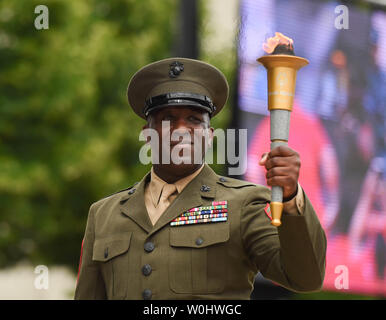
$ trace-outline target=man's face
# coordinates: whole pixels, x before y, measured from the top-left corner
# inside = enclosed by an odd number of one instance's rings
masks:
[[[193,168],[202,163],[207,149],[212,144],[213,134],[213,128],[210,127],[210,118],[207,112],[197,108],[186,106],[179,106],[177,107],[168,107],[155,111],[149,115],[147,124],[143,128],[150,128],[157,131],[159,138],[159,162],[162,166],[166,166],[175,170],[188,170]]]

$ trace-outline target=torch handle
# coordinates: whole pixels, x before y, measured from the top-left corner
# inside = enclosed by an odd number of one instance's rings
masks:
[[[288,144],[289,129],[290,121],[290,116],[291,112],[287,110],[275,109],[270,111],[270,130],[271,150],[279,146]],[[273,186],[271,192],[271,200],[270,207],[272,216],[272,220],[271,224],[275,226],[281,226],[281,218],[283,207],[283,188],[279,186]]]

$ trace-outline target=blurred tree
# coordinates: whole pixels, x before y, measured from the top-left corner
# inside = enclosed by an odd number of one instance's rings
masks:
[[[129,110],[125,93],[129,78],[140,67],[152,61],[169,57],[172,46],[177,0],[118,0],[114,1],[88,0],[81,1],[49,0],[44,3],[49,8],[49,30],[36,30],[34,26],[34,8],[41,2],[28,0],[1,0],[0,6],[0,267],[11,265],[23,258],[37,264],[66,264],[76,270],[89,206],[93,202],[107,195],[129,186],[140,179],[149,169],[138,162],[138,151],[142,144],[137,138],[144,122]]]
[[[208,41],[209,36],[215,33],[213,22],[209,23],[213,17],[213,11],[211,12],[209,8],[209,1],[201,0],[198,6],[198,14],[199,54],[198,59],[199,59],[214,65],[222,71],[227,79],[229,86],[229,94],[227,102],[222,111],[217,116],[212,119],[211,124],[214,128],[233,128],[232,117],[232,112],[236,103],[237,75],[237,71],[238,61],[237,63],[236,39],[225,48],[222,48]],[[228,175],[227,165],[217,164],[217,140],[215,138],[213,148],[213,155],[214,163],[210,166],[219,174],[224,175]],[[215,27],[220,28],[217,24]]]

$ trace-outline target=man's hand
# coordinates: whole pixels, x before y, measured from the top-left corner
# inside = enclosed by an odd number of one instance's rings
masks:
[[[279,186],[283,188],[283,198],[289,198],[295,196],[297,191],[297,186],[300,168],[301,164],[299,154],[287,146],[280,146],[275,148],[268,153],[264,153],[259,163],[260,165],[265,166],[266,170],[267,170],[266,175],[267,184],[270,186]]]

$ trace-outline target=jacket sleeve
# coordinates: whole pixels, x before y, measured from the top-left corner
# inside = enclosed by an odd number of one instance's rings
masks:
[[[326,249],[327,245],[325,234],[310,201],[303,191],[304,199],[304,209],[302,214],[296,215],[282,214],[282,226],[276,228],[270,224],[271,220],[264,210],[270,198],[269,188],[262,190],[255,187],[248,194],[244,202],[240,218],[242,239],[248,257],[265,278],[269,279],[292,291],[299,292],[319,291],[323,284],[325,269]]]
[[[79,269],[77,283],[75,293],[75,299],[77,300],[106,299],[106,292],[104,282],[98,264],[92,260],[93,252],[93,248],[95,236],[94,235],[95,205],[92,205],[89,211],[85,234],[82,244],[82,246]]]

